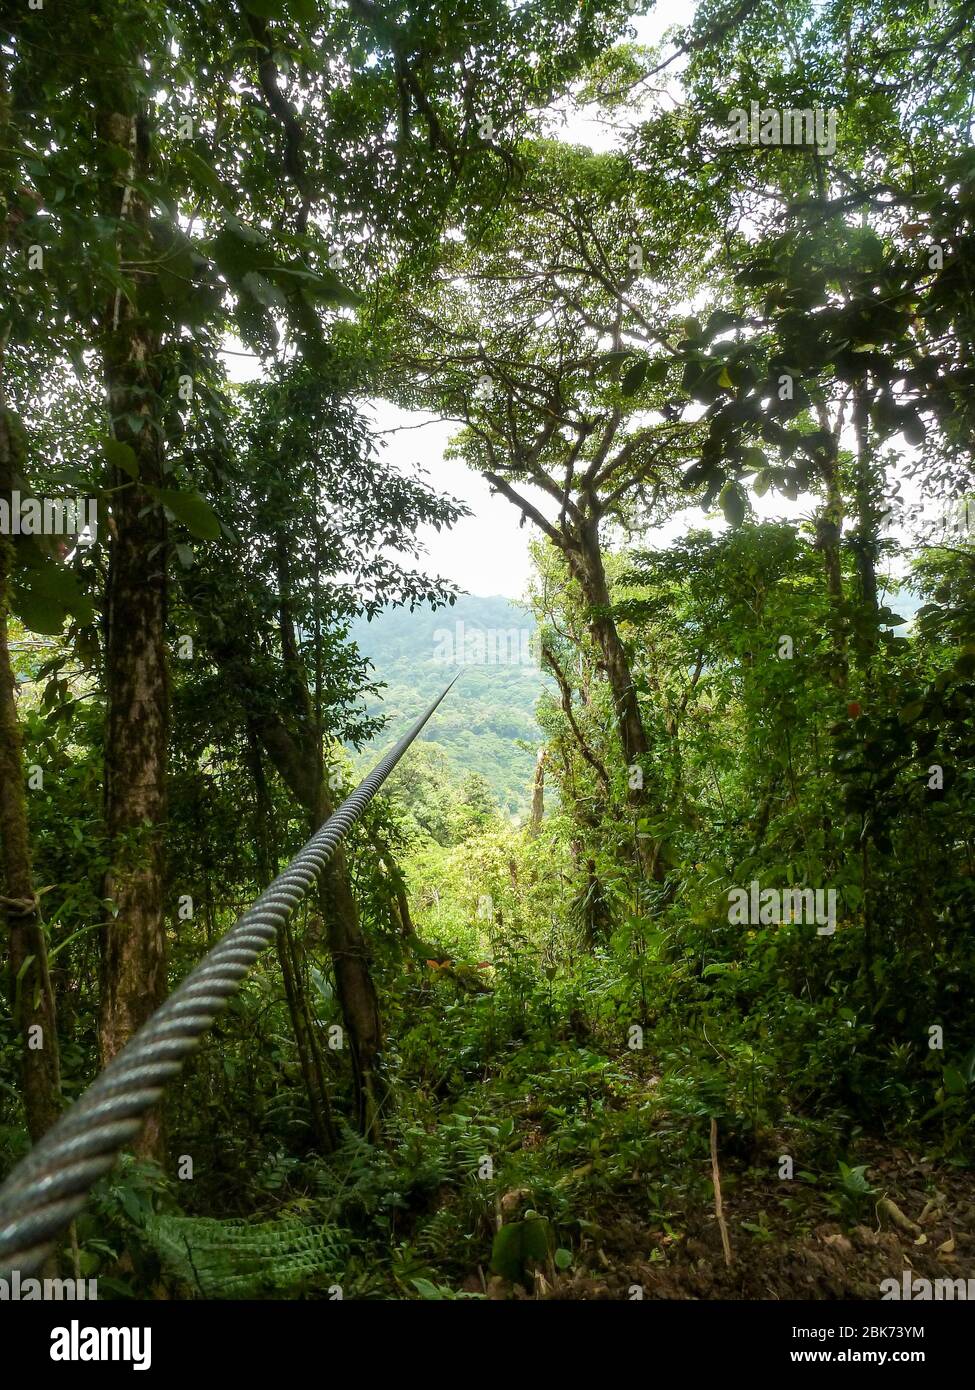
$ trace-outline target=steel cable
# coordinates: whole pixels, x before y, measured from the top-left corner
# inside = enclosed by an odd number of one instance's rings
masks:
[[[259,953],[266,948],[320,876],[332,854],[452,687],[453,681],[319,829],[287,867],[237,921],[13,1171],[0,1189],[0,1277],[8,1277],[15,1269],[28,1276],[41,1266],[60,1234],[83,1207],[93,1184],[113,1166],[121,1149],[138,1135],[148,1111],[160,1100],[166,1085],[178,1075],[187,1056],[242,982]]]

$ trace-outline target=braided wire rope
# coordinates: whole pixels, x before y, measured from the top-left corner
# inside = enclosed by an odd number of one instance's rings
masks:
[[[84,1092],[9,1175],[0,1190],[0,1278],[19,1270],[22,1276],[38,1271],[61,1233],[84,1206],[93,1183],[112,1168],[122,1148],[137,1136],[147,1115],[228,1000],[236,992],[258,955],[267,947],[321,875],[335,851],[450,690],[453,681],[318,830],[285,869],[226,933]]]

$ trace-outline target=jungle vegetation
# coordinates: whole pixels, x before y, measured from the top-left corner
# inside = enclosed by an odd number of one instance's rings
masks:
[[[61,1272],[98,1278],[101,1297],[472,1298],[875,1297],[885,1277],[975,1274],[972,1099],[975,1082],[975,518],[972,432],[975,421],[975,28],[969,0],[699,0],[650,44],[641,40],[650,0],[425,0],[416,6],[372,0],[94,0],[83,6],[4,5],[0,22],[0,937],[7,989],[0,1021],[0,1175],[9,1171],[278,872],[453,671],[436,663],[437,629],[526,627],[537,664],[476,659],[270,952],[266,953],[63,1245]],[[384,458],[366,407],[377,398],[451,424],[456,469],[476,469],[524,522],[535,566],[520,618],[433,572],[418,536],[457,523],[465,505]],[[12,524],[24,498],[94,502],[98,522],[79,538]],[[588,142],[571,134],[584,114],[603,132]]]

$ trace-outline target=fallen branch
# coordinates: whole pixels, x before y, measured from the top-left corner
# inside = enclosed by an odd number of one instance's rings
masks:
[[[723,1212],[722,1199],[717,1151],[717,1118],[712,1117],[710,1123],[710,1151],[715,1200],[715,1212],[721,1235],[725,1262],[729,1268],[732,1263],[732,1256],[728,1231]]]

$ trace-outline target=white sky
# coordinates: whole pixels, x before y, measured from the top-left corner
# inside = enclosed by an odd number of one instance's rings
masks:
[[[420,539],[427,551],[426,571],[450,580],[466,591],[479,596],[501,595],[518,600],[525,592],[531,567],[527,544],[539,535],[534,527],[519,528],[519,512],[506,498],[491,494],[484,477],[459,460],[446,460],[443,456],[450,437],[458,428],[425,413],[408,412],[384,401],[371,402],[370,412],[383,447],[382,456],[401,473],[421,467],[435,490],[466,502],[474,515],[459,521],[452,529],[438,532],[431,526],[421,528]]]

